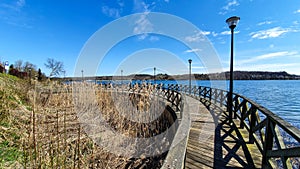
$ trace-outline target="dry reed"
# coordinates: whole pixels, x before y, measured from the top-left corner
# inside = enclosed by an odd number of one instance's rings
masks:
[[[25,132],[23,141],[21,142],[22,148],[22,166],[25,168],[159,168],[166,154],[164,150],[157,146],[153,146],[150,142],[138,143],[126,140],[117,140],[111,144],[125,148],[129,145],[136,148],[132,149],[131,156],[124,156],[116,154],[97,144],[97,140],[103,141],[108,137],[103,134],[96,138],[85,131],[89,126],[80,119],[101,116],[104,123],[99,125],[107,125],[116,132],[122,135],[132,138],[150,138],[158,135],[166,131],[175,122],[165,108],[165,103],[153,95],[154,90],[154,86],[135,86],[128,94],[128,88],[124,86],[120,91],[113,90],[111,85],[108,90],[104,85],[94,85],[86,83],[73,83],[69,85],[51,82],[47,85],[39,83],[35,81],[34,86],[28,93],[28,98],[32,105],[31,115],[23,116],[24,120],[29,122],[23,124]],[[168,146],[172,140],[167,140],[159,146]],[[79,110],[83,112],[93,112],[86,117]],[[138,147],[148,147],[142,151]],[[150,155],[154,152],[155,156]],[[29,113],[29,110],[24,113]]]

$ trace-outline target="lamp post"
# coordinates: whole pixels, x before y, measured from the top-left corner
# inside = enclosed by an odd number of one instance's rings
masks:
[[[189,64],[189,94],[191,94],[191,67],[192,59],[190,59],[188,60]]]
[[[234,16],[227,19],[226,22],[231,30],[231,49],[230,66],[230,82],[229,91],[228,100],[227,109],[229,113],[229,118],[232,119],[233,115],[232,108],[233,110],[233,44],[234,32],[234,28],[235,28],[237,24],[240,19],[240,17]]]
[[[121,87],[123,84],[123,70],[121,70]]]
[[[154,67],[154,85],[156,82],[156,67]]]
[[[83,72],[85,71],[81,70],[82,76],[82,82],[84,77],[83,75]]]
[[[30,68],[28,69],[29,73],[29,83],[31,86],[31,75],[32,69]]]

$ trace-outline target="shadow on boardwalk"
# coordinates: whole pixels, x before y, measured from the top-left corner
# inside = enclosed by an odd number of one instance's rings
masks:
[[[258,149],[255,144],[248,144],[248,137],[246,129],[240,129],[237,125],[237,120],[234,120],[232,124],[229,120],[227,112],[218,107],[206,100],[200,100],[207,109],[210,114],[214,124],[214,131],[209,131],[205,128],[206,122],[194,118],[192,121],[192,123],[187,149],[185,168],[252,168],[260,168],[261,164],[261,155]],[[205,141],[199,140],[203,132],[211,133],[212,136]],[[206,110],[200,109],[200,114]],[[207,121],[211,123],[212,121]]]

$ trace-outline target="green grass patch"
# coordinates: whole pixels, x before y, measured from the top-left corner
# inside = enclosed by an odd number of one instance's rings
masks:
[[[6,121],[3,119],[0,121],[0,126],[2,126],[6,128],[9,128],[10,126],[10,124]]]
[[[9,141],[6,140],[0,143],[0,161],[3,162],[10,162],[18,160],[18,159],[22,154],[22,152],[16,147],[11,145]]]

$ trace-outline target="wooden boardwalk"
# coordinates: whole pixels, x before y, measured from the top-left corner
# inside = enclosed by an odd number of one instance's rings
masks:
[[[186,100],[188,104],[190,115],[192,120],[187,147],[185,163],[185,168],[197,169],[202,168],[260,168],[262,157],[256,145],[248,143],[248,137],[245,129],[241,130],[236,126],[237,120],[230,124],[228,120],[226,112],[208,102],[201,103],[199,100],[186,96]]]

